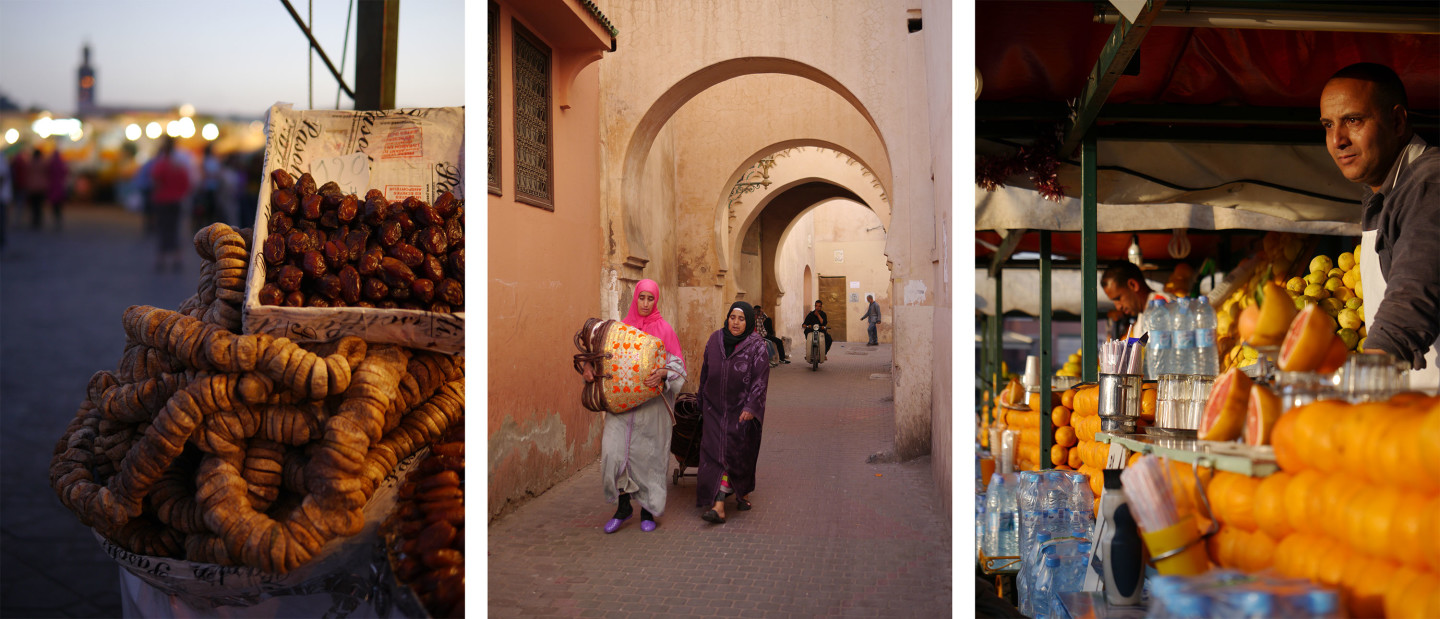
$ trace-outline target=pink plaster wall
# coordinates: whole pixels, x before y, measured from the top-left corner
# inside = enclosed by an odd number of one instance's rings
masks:
[[[489,335],[488,399],[489,515],[492,519],[567,477],[594,460],[599,451],[600,414],[583,409],[579,398],[583,381],[573,369],[574,335],[587,318],[602,316],[597,294],[601,287],[601,221],[599,197],[599,99],[598,68],[593,64],[580,71],[570,90],[570,108],[563,110],[552,99],[555,210],[550,211],[514,201],[513,75],[510,10],[502,4],[499,84],[501,184],[503,195],[488,195],[488,312],[475,316]],[[563,60],[555,42],[547,41],[554,51],[553,64]],[[543,39],[543,27],[526,26]]]

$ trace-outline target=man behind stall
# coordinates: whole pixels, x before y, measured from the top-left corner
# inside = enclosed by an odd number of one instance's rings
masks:
[[[1133,326],[1130,328],[1128,336],[1137,338],[1146,333],[1151,327],[1141,317],[1145,312],[1151,300],[1160,299],[1168,303],[1175,298],[1164,292],[1152,291],[1145,279],[1142,270],[1136,265],[1127,261],[1115,263],[1104,271],[1101,278],[1101,285],[1104,293],[1115,305],[1117,310],[1126,316],[1135,318]]]
[[[1440,150],[1415,134],[1409,122],[1405,87],[1393,70],[1375,63],[1358,63],[1339,70],[1327,82],[1320,96],[1321,125],[1325,128],[1327,149],[1343,176],[1366,187],[1362,208],[1362,239],[1359,260],[1365,296],[1366,351],[1384,351],[1411,365],[1410,387],[1434,392],[1440,385],[1440,370],[1437,366],[1436,347],[1440,333],[1440,211]]]

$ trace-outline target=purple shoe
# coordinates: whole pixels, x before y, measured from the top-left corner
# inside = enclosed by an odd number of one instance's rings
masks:
[[[630,517],[628,516],[623,519],[612,518],[604,525],[603,529],[606,534],[610,534],[616,532],[625,521]]]
[[[657,528],[658,524],[653,520],[642,520],[640,527],[642,532],[652,532]]]

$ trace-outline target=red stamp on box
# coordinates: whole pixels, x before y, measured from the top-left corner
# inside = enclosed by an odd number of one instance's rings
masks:
[[[386,198],[392,201],[402,201],[409,197],[423,198],[423,186],[419,185],[385,185],[384,192]]]
[[[404,128],[398,128],[391,131],[386,138],[380,158],[385,159],[418,159],[423,157],[423,135],[420,127],[413,126]]]

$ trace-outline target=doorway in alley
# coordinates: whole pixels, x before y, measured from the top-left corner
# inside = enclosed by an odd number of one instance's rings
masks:
[[[829,331],[834,341],[848,341],[846,334],[846,293],[844,276],[819,276],[820,301],[823,301],[829,324]]]

